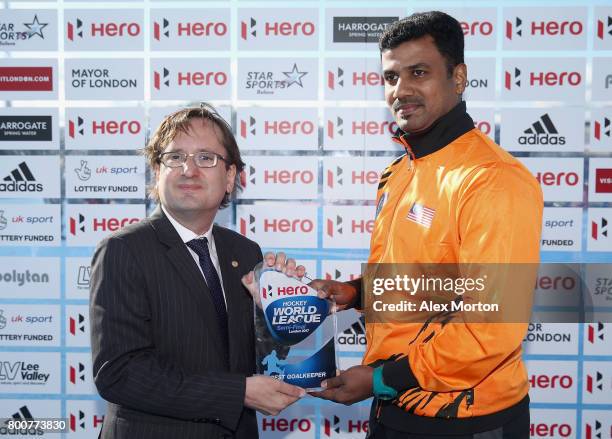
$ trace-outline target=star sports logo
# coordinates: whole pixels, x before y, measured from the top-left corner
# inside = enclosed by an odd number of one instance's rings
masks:
[[[166,18],[162,18],[162,20],[161,24],[155,20],[154,25],[154,39],[158,41],[160,40],[162,35],[168,39],[170,35],[169,28],[170,23],[169,22]]]
[[[81,19],[77,18],[75,23],[69,22],[67,24],[67,37],[70,41],[74,41],[75,36],[78,36],[79,38],[83,38],[83,22]]]
[[[329,89],[335,90],[336,86],[344,87],[344,70],[338,67],[335,72],[330,70],[327,76],[327,84]]]
[[[257,36],[257,32],[256,27],[257,21],[251,17],[249,21],[248,22],[242,21],[241,24],[241,39],[246,40],[250,37],[255,37]]]
[[[309,72],[303,72],[299,70],[296,63],[294,63],[292,70],[287,72],[283,72],[286,78],[284,81],[287,87],[289,87],[294,84],[300,85],[299,87],[303,88],[302,78]]]
[[[255,218],[254,216],[249,214],[248,222],[246,219],[242,218],[240,220],[240,233],[245,236],[249,230],[251,233],[255,233]]]
[[[516,68],[515,68],[513,73],[508,71],[505,72],[505,80],[504,84],[506,89],[511,90],[513,86],[521,87],[521,73],[520,69]]]
[[[522,20],[518,17],[516,17],[514,23],[511,21],[506,21],[506,38],[510,39],[511,40],[514,35],[521,37],[522,37]]]
[[[256,133],[256,119],[250,116],[248,122],[244,120],[240,120],[240,136],[243,138],[247,138],[248,134],[255,135]]]
[[[343,136],[344,132],[344,126],[343,128],[344,123],[343,119],[339,117],[336,117],[336,121],[330,120],[327,121],[327,134],[329,138],[334,139],[335,135],[338,134],[339,136]]]
[[[162,84],[166,87],[170,87],[170,82],[169,75],[170,77],[170,72],[167,68],[163,67],[161,73],[157,71],[154,71],[154,86],[156,90],[160,90]]]
[[[38,36],[42,39],[44,39],[43,30],[49,23],[40,23],[38,19],[37,15],[35,15],[33,21],[30,23],[23,23],[26,28],[29,28],[27,33],[28,39],[34,36]]]

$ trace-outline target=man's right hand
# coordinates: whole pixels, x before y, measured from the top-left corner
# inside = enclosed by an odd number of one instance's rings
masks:
[[[268,376],[252,376],[246,378],[245,406],[256,410],[265,415],[277,415],[284,409],[305,395],[305,390],[299,387],[288,384]]]
[[[354,286],[348,283],[341,282],[330,280],[316,279],[309,283],[309,286],[318,291],[318,297],[324,299],[334,299],[337,306],[338,310],[344,310],[353,307],[358,298],[357,296],[358,292]]]

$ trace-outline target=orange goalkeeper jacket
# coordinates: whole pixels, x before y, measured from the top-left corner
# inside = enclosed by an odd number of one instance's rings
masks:
[[[393,162],[382,174],[377,193],[377,215],[371,240],[369,263],[538,263],[543,205],[542,191],[537,181],[520,162],[476,129],[462,102],[437,122],[431,130],[420,136],[401,135],[395,139],[405,146],[407,153]],[[525,323],[437,323],[423,324],[371,323],[366,326],[367,348],[362,364],[376,365],[384,363],[383,381],[400,392],[398,398],[391,402],[378,401],[379,422],[401,431],[464,434],[495,429],[528,408],[528,381],[520,346],[529,325]]]

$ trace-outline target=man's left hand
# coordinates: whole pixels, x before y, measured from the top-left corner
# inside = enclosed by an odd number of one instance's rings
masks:
[[[330,400],[347,405],[350,405],[373,396],[373,389],[372,378],[374,369],[368,366],[354,366],[342,372],[336,377],[325,380],[322,384],[325,390],[314,392],[308,392],[312,395],[323,399]]]

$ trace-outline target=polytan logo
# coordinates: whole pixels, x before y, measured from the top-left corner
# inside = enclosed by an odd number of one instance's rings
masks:
[[[144,205],[120,205],[116,204],[112,205],[82,205],[74,204],[67,207],[68,228],[66,236],[67,245],[94,246],[103,238],[109,234],[118,230],[130,224],[136,223],[145,217],[145,210]]]
[[[391,140],[398,128],[388,108],[326,108],[324,118],[323,141],[325,150],[347,150],[345,149],[372,151],[401,151],[401,146]]]
[[[144,15],[143,10],[125,9],[118,10],[110,8],[101,10],[90,9],[76,10],[66,9],[65,14],[65,23],[66,35],[65,46],[66,50],[87,50],[91,51],[102,50],[127,51],[144,49],[143,25]]]
[[[247,165],[240,176],[243,190],[240,194],[240,198],[245,199],[316,199],[318,195],[318,159],[314,157],[301,157],[297,161],[296,157],[286,156],[273,157],[269,156],[247,156],[242,159]]]
[[[533,402],[538,403],[575,403],[577,399],[577,366],[576,362],[568,361],[556,361],[556,362],[537,360],[532,360],[526,362],[530,387],[530,397]]]
[[[3,156],[2,165],[0,168],[0,196],[7,198],[38,198],[42,197],[55,198],[59,198],[60,194],[59,169],[59,156]]]
[[[241,50],[318,50],[318,10],[314,8],[303,9],[283,8],[266,9],[256,8],[240,8],[238,17],[240,26],[238,43]]]
[[[591,100],[596,101],[608,101],[612,100],[612,58],[604,57],[594,57],[593,59],[591,88],[592,86]],[[612,48],[612,39],[610,39],[611,45]]]
[[[289,149],[298,150],[316,150],[318,146],[318,117],[316,108],[303,108],[298,111],[294,108],[237,108],[237,137],[242,148],[260,150],[280,150],[285,151]]]
[[[263,203],[251,205],[237,205],[237,224],[240,233],[256,241],[264,247],[289,248],[316,248],[318,224],[317,219],[317,205],[282,203]]]
[[[57,12],[53,10],[27,10],[5,9],[2,13],[2,23],[0,23],[0,45],[4,50],[25,51],[32,51],[57,50]]]
[[[370,237],[374,226],[374,206],[325,206],[323,212],[323,218],[325,229],[323,236],[323,245],[327,248],[369,248]]]
[[[327,59],[325,68],[326,76],[325,98],[332,100],[371,100],[382,101],[384,97],[384,80],[381,71],[380,61],[377,59],[368,58],[366,59]]]
[[[509,50],[586,50],[586,26],[588,9],[584,7],[560,7],[553,10],[549,8],[525,7],[504,9],[504,49]]]
[[[58,257],[6,257],[0,257],[0,285],[4,286],[0,290],[0,298],[14,298],[15,296],[25,299],[60,299],[60,262]]]
[[[359,200],[373,200],[376,196],[377,187],[381,173],[388,165],[390,161],[390,157],[368,157],[366,161],[361,157],[327,157],[323,162],[323,172],[324,178],[323,195],[326,200],[336,199]]]
[[[541,249],[544,251],[580,251],[582,247],[582,208],[561,208],[545,207],[543,215],[543,225],[541,241]]]
[[[304,58],[270,58],[266,59],[256,58],[243,58],[238,60],[238,98],[248,100],[316,100],[318,89],[318,64],[316,59]]]
[[[143,59],[67,59],[65,72],[66,98],[73,100],[142,100],[144,96],[143,80],[144,70]]]
[[[543,100],[548,101],[559,100],[559,96],[563,95],[565,100],[578,103],[585,100],[585,70],[586,64],[584,58],[549,58],[545,59],[521,58],[505,58],[503,62],[503,80],[502,97],[513,100]]]
[[[175,10],[165,9],[151,9],[151,24],[152,32],[150,41],[152,50],[188,51],[193,50],[230,50],[230,10],[226,8],[210,9],[179,9]]]
[[[83,149],[90,150],[94,149],[133,150],[136,145],[144,144],[146,129],[144,109],[140,108],[126,108],[117,107],[113,108],[67,108],[66,113],[67,135],[65,137],[66,149]]]
[[[500,144],[509,151],[552,151],[556,152],[563,151],[575,151],[580,152],[584,151],[584,129],[585,115],[583,110],[579,108],[551,108],[546,111],[530,108],[523,108],[519,111],[507,109],[502,110],[501,117],[502,121],[501,128],[501,139]]]
[[[545,201],[574,201],[581,202],[583,199],[583,178],[584,160],[581,158],[522,158],[520,159],[533,174],[538,182],[539,182],[543,192]]]
[[[543,409],[533,409],[529,411],[531,415],[530,430],[530,438],[573,438],[577,437],[575,420],[573,414],[568,411],[561,410]]]
[[[230,58],[208,59],[198,59],[188,58],[180,59],[174,58],[172,59],[151,59],[152,81],[151,95],[153,99],[192,99],[194,94],[205,93],[208,99],[229,99],[231,95],[230,70]]]
[[[495,72],[495,58],[470,58],[465,61],[468,66],[469,76],[466,81],[466,86],[464,98],[468,101],[482,100],[484,101],[491,100],[495,100],[496,77]]]

